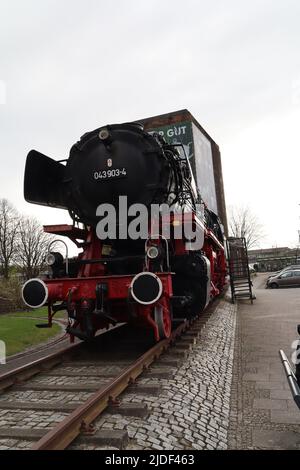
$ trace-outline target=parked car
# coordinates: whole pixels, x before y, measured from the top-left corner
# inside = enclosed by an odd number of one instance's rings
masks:
[[[296,286],[300,286],[300,267],[296,268],[298,269],[294,269],[283,271],[276,275],[268,279],[266,287],[271,288],[287,287]]]
[[[291,270],[298,269],[300,270],[300,266],[299,264],[297,265],[291,265],[284,268],[283,269],[271,274],[271,275],[268,276],[268,279],[270,279],[270,278],[283,273],[284,272]]]

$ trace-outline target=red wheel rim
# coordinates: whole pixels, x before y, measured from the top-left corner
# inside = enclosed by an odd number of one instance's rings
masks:
[[[160,339],[170,338],[172,327],[171,316],[169,310],[161,305],[159,305],[155,307],[155,320],[158,328]]]

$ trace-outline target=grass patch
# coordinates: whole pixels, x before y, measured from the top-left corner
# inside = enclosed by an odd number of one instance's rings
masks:
[[[16,317],[11,314],[0,316],[0,340],[4,341],[6,345],[6,352],[7,356],[14,354],[34,345],[41,343],[58,334],[61,330],[60,326],[54,323],[52,329],[39,329],[35,327],[36,320],[28,318]],[[44,318],[41,315],[40,318]]]
[[[23,311],[15,312],[13,312],[9,314],[10,316],[23,317],[32,317],[36,318],[45,319],[45,321],[48,317],[48,308],[46,307],[41,307],[41,308]],[[55,314],[54,319],[67,319],[67,315],[66,311],[60,311]]]

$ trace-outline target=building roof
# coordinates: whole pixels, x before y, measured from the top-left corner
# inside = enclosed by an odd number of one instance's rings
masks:
[[[281,251],[293,251],[296,249],[292,249],[288,247],[275,247],[271,248],[267,248],[257,249],[248,250],[248,253],[250,254],[254,254],[271,253],[277,253]]]

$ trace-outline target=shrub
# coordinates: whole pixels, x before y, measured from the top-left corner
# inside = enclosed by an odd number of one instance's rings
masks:
[[[6,313],[24,308],[24,304],[21,297],[21,283],[20,279],[16,276],[15,276],[8,279],[9,280],[3,279],[5,278],[0,279],[0,313]]]

